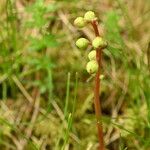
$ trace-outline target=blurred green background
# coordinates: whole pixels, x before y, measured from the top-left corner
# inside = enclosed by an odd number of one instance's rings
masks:
[[[94,113],[93,98],[93,77],[89,76],[85,69],[87,61],[87,55],[90,49],[84,51],[76,48],[75,42],[78,37],[85,37],[91,40],[94,36],[93,29],[89,26],[79,30],[73,26],[73,22],[76,17],[83,16],[86,11],[90,10],[94,11],[99,19],[99,29],[101,33],[107,40],[109,44],[108,48],[104,50],[102,64],[102,73],[104,77],[101,82],[101,94],[105,143],[108,150],[150,150],[150,50],[150,0],[144,0],[66,0],[0,0],[0,150],[32,150],[36,149],[45,150],[96,150],[98,146],[96,122]]]

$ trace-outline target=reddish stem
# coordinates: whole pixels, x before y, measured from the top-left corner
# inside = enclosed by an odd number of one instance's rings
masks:
[[[103,132],[103,128],[101,120],[102,116],[101,106],[100,101],[100,93],[99,95],[100,89],[100,79],[101,69],[102,53],[102,49],[98,48],[96,50],[96,57],[98,64],[99,68],[98,66],[98,70],[95,77],[95,82],[94,95],[94,99],[95,113],[97,122],[98,134],[99,146],[99,150],[105,150],[104,141]],[[97,24],[97,21],[93,21],[92,24],[96,36],[100,36]]]

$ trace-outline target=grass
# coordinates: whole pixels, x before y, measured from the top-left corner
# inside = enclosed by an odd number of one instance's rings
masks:
[[[93,10],[98,15],[100,24],[100,29],[109,43],[109,47],[104,51],[103,56],[102,73],[104,76],[101,87],[102,111],[103,109],[104,138],[108,150],[149,150],[150,144],[150,91],[149,58],[148,47],[150,36],[149,26],[150,22],[149,18],[150,14],[150,5],[148,0],[141,0],[133,1],[119,0],[115,1],[107,0],[81,1],[79,4],[78,1],[52,1],[36,0],[35,2],[23,0],[18,1],[6,0],[1,0],[0,3],[0,97],[0,147],[2,150],[11,149],[28,149],[77,150],[96,150],[98,145],[95,123],[94,108],[92,104],[93,98],[92,90],[93,86],[92,78],[90,78],[85,69],[87,53],[76,48],[74,43],[75,39],[82,36],[93,40],[94,35],[90,28],[85,28],[79,31],[73,26],[73,20],[78,16],[83,15],[86,10]]]

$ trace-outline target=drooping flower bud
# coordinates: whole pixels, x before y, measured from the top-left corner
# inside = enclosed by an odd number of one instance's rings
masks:
[[[89,60],[96,60],[96,50],[92,50],[88,55]]]
[[[97,72],[98,70],[98,64],[96,60],[92,60],[88,62],[86,66],[86,69],[89,74],[92,74]]]
[[[74,21],[74,25],[79,28],[83,28],[86,24],[86,23],[83,17],[77,17]]]
[[[101,37],[97,37],[93,40],[92,44],[95,49],[98,48],[105,48],[107,46],[107,42]]]
[[[86,49],[88,47],[89,43],[89,41],[85,38],[79,38],[76,42],[76,46],[81,49]]]
[[[89,11],[85,13],[84,17],[85,21],[90,22],[96,19],[95,13],[93,11]]]

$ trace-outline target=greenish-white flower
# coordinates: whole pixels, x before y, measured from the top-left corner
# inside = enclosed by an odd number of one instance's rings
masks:
[[[105,48],[107,46],[107,42],[101,37],[96,37],[92,42],[92,44],[95,49],[98,48]]]
[[[86,24],[86,22],[83,17],[77,17],[74,21],[74,25],[78,27],[79,28],[83,28]]]
[[[98,70],[98,64],[96,60],[92,60],[88,62],[86,66],[86,69],[89,74],[92,74],[97,72]]]
[[[83,17],[77,17],[74,21],[74,25],[79,28],[81,28],[85,27],[86,23],[86,22]]]
[[[95,20],[96,18],[96,16],[94,12],[92,11],[87,11],[84,16],[85,21],[89,22]]]
[[[92,50],[88,55],[89,60],[96,60],[96,50]]]
[[[81,49],[86,49],[88,47],[89,43],[89,41],[85,38],[79,38],[76,42],[76,46]]]

